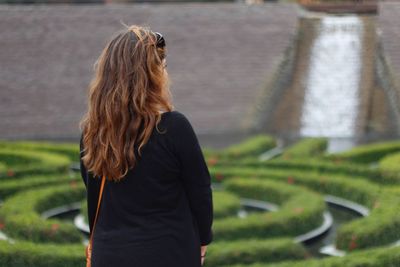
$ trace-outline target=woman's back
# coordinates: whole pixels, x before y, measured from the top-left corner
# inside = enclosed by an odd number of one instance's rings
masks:
[[[210,175],[194,130],[185,115],[176,110],[163,113],[158,128],[161,133],[154,128],[149,140],[142,148],[142,157],[138,157],[137,165],[128,172],[126,176],[118,182],[106,182],[98,218],[93,237],[93,243],[92,266],[121,266],[150,267],[155,266],[193,267],[200,266],[200,246],[209,244],[212,240],[213,207]],[[87,187],[88,211],[90,228],[92,230],[101,181],[87,172],[81,159],[81,167],[82,177]],[[135,146],[135,154],[139,155]],[[81,152],[83,147],[81,138]]]

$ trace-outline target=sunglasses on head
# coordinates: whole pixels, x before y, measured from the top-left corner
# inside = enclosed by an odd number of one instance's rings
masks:
[[[165,47],[166,43],[165,44],[165,40],[162,34],[158,32],[154,32],[154,35],[155,33],[157,39],[156,44],[157,47],[161,48]]]

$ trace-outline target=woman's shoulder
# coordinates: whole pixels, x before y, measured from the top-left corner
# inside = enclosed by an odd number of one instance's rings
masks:
[[[162,115],[166,120],[167,121],[173,123],[181,121],[188,121],[188,119],[185,114],[177,110],[171,110],[173,111],[169,111],[162,113]]]
[[[162,115],[164,119],[166,126],[167,124],[169,128],[172,128],[172,131],[176,131],[178,132],[187,129],[192,129],[191,123],[190,122],[188,118],[184,113],[177,110],[171,110],[173,111],[164,112]]]

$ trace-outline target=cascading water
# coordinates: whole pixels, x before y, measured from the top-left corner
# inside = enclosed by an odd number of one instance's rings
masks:
[[[354,15],[341,16],[327,15],[322,18],[318,34],[311,50],[311,56],[308,76],[306,80],[304,101],[301,119],[300,135],[304,136],[315,137],[319,136],[330,138],[330,144],[327,151],[333,152],[347,148],[352,145],[346,142],[355,136],[356,132],[358,108],[359,102],[359,89],[361,65],[362,61],[361,56],[362,46],[363,24],[361,19]]]

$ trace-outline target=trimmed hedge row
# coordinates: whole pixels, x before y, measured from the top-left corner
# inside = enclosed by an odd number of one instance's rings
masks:
[[[241,207],[240,198],[236,195],[228,192],[222,191],[217,191],[213,190],[213,196],[214,218],[216,219],[221,218],[229,216],[236,216],[236,215],[238,211]]]
[[[278,182],[255,179],[242,179],[236,178],[226,182],[225,183],[226,190],[233,192],[243,197],[269,201],[280,205],[280,210],[273,212],[268,212],[250,213],[246,218],[230,217],[216,220],[213,224],[215,239],[220,240],[231,240],[247,238],[267,238],[281,236],[294,236],[303,234],[321,225],[323,220],[323,213],[326,208],[324,200],[320,195],[301,187],[295,187]]]
[[[27,190],[14,195],[6,200],[3,204],[0,210],[0,221],[3,226],[2,231],[12,238],[29,240],[35,242],[51,242],[62,243],[81,242],[82,236],[72,223],[68,223],[53,219],[46,220],[40,217],[40,213],[48,209],[69,203],[79,201],[85,197],[85,189],[83,185],[79,184],[70,184],[72,185],[51,186],[40,189]]]
[[[299,158],[320,156],[326,152],[328,142],[327,138],[304,138],[289,147],[285,149],[281,157],[285,159]]]
[[[214,181],[222,181],[228,190],[243,197],[264,199],[281,205],[281,211],[256,214],[251,214],[244,219],[231,217],[223,218],[232,214],[237,207],[237,197],[218,197],[220,192],[213,192],[216,205],[215,215],[220,216],[214,223],[216,239],[221,240],[217,233],[221,229],[234,229],[234,233],[239,229],[251,229],[248,225],[243,226],[235,221],[246,221],[254,226],[251,230],[255,233],[244,237],[264,237],[281,229],[276,235],[281,235],[279,239],[271,240],[244,239],[214,242],[209,248],[206,266],[257,266],[249,265],[255,261],[261,262],[259,266],[302,266],[306,264],[311,266],[399,266],[399,249],[372,250],[367,254],[358,254],[354,250],[386,244],[399,239],[400,191],[394,187],[388,188],[374,184],[364,178],[381,183],[398,183],[397,177],[384,172],[385,167],[374,170],[362,165],[349,163],[344,161],[367,163],[377,161],[365,158],[369,152],[363,152],[363,160],[353,156],[349,157],[329,156],[324,159],[334,159],[330,162],[315,159],[308,161],[301,159],[301,155],[309,156],[322,154],[324,150],[316,145],[314,151],[312,142],[302,148],[301,142],[286,151],[294,160],[274,159],[261,166],[251,165],[259,154],[275,146],[267,147],[264,136],[253,143],[248,140],[223,151],[204,152],[211,167],[210,171]],[[318,195],[303,188],[302,186],[321,192],[343,197],[363,204],[371,208],[371,216],[343,225],[339,230],[336,243],[339,248],[352,251],[347,257],[308,261],[288,261],[281,264],[264,264],[270,262],[291,259],[302,259],[307,255],[301,245],[292,243],[293,229],[304,227],[302,218],[312,219],[312,211],[307,218],[307,209],[314,206],[314,211],[318,209],[318,204],[308,202],[310,198],[301,196],[312,194],[311,200]],[[80,242],[81,234],[79,240],[58,240],[59,244],[36,244],[19,240],[14,244],[0,244],[0,266],[84,266],[84,247],[80,244],[67,244],[71,242]],[[76,187],[83,194],[71,196],[66,193],[65,198],[59,192],[53,197],[50,193],[45,197],[29,198],[24,202],[18,202],[28,207],[25,211],[23,207],[14,210],[17,214],[11,214],[10,218],[16,218],[23,213],[29,215],[24,223],[37,225],[39,220],[31,220],[31,216],[39,218],[43,226],[49,222],[55,222],[48,232],[44,231],[45,240],[39,238],[33,241],[52,242],[47,234],[59,233],[61,223],[57,220],[42,220],[37,214],[47,209],[84,198],[84,186],[72,181],[69,185],[65,185],[66,191],[76,191],[70,189]],[[75,144],[66,145],[65,148],[56,148],[57,144],[45,146],[36,142],[23,148],[21,143],[17,149],[25,152],[38,153],[64,157],[68,159],[67,168],[72,160],[79,160],[79,146]],[[19,176],[36,172],[15,172],[11,169],[11,177],[20,177],[14,180],[1,178],[2,185],[7,183],[9,187],[4,190],[8,196],[23,188],[12,182],[21,181],[29,187],[41,186],[46,178],[36,175],[31,179]],[[5,204],[0,210],[0,226],[5,225],[4,231],[11,237],[8,233],[11,221],[2,221]],[[44,159],[48,164],[39,173],[55,172],[54,164]],[[321,208],[319,215],[313,221],[318,227],[322,220],[321,212],[325,209]],[[23,192],[6,199],[7,208],[12,207],[9,201],[25,193]],[[270,223],[265,235],[259,230],[258,225],[265,225]],[[286,223],[283,219],[290,217],[291,210],[294,222]],[[0,173],[6,176],[9,164],[2,171],[0,162]],[[279,229],[274,228],[274,220],[282,222]],[[29,157],[18,155],[14,159],[30,160]],[[40,166],[40,162],[34,156],[32,165]],[[0,141],[0,147],[8,151],[15,149],[11,147],[3,147]],[[44,192],[40,190],[27,190],[28,196],[30,192]],[[27,167],[24,161],[16,167]],[[31,238],[24,235],[17,235],[16,238]],[[278,214],[287,211],[287,217]],[[217,226],[222,220],[226,223]],[[64,235],[71,236],[67,230]],[[308,230],[299,231],[300,235]],[[68,177],[63,175],[62,181]],[[265,187],[259,185],[265,182]],[[235,163],[230,167],[229,162]],[[235,238],[242,238],[239,234]],[[273,180],[268,182],[265,178]],[[74,228],[75,233],[80,232]],[[300,203],[306,203],[304,207]]]
[[[70,165],[71,161],[66,157],[62,155],[52,153],[44,152],[19,150],[15,150],[10,148],[2,148],[0,151],[0,162],[6,165],[6,171],[0,174],[1,181],[5,181],[7,179],[24,176],[24,175],[39,174],[63,172],[67,171]]]
[[[389,141],[373,143],[371,144],[361,145],[344,152],[332,154],[326,157],[332,159],[338,159],[343,160],[360,163],[370,163],[379,161],[380,159],[389,154],[400,151],[400,140],[394,141]]]
[[[245,247],[246,252],[235,252],[235,248],[227,248],[228,252],[223,250],[224,247],[222,242],[217,242],[208,248],[207,256],[204,266],[245,267],[347,267],[396,267],[400,266],[400,247],[387,248],[389,247],[370,249],[351,253],[344,257],[333,257],[321,259],[312,259],[300,261],[291,260],[277,263],[255,263],[251,264],[243,261],[239,264],[235,260],[231,260],[237,264],[227,263],[215,265],[214,262],[222,262],[221,258],[225,258],[227,261],[232,257],[242,258],[242,260],[248,259],[252,249],[262,252],[258,248],[256,241],[249,241],[248,251]],[[11,244],[5,241],[0,241],[0,266],[15,267],[24,267],[28,266],[43,267],[53,266],[62,267],[73,267],[85,265],[84,250],[84,245],[61,245],[55,246],[52,244],[37,244],[29,242],[20,241],[15,244]],[[273,252],[273,247],[265,246],[264,255],[271,253],[276,256]],[[296,255],[298,249],[300,257],[301,250],[297,247],[292,247],[292,255]],[[276,246],[280,253],[287,253],[288,248],[282,249],[279,248],[279,240]],[[288,259],[284,254],[280,254],[284,259]]]
[[[390,193],[387,189],[381,193],[379,198],[376,202],[369,216],[361,219],[357,219],[343,225],[338,230],[336,240],[336,245],[338,249],[350,251],[358,249],[361,249],[383,245],[386,245],[395,241],[400,240],[400,190],[396,194]]]
[[[7,167],[4,163],[0,162],[0,174],[3,174],[7,172]]]
[[[399,180],[400,182],[400,153],[392,153],[394,154],[389,154],[389,155],[382,158],[379,162],[379,167],[378,167],[381,173],[385,176],[390,178],[394,180]]]
[[[400,266],[400,247],[386,247],[380,248],[371,249],[350,253],[349,255],[342,257],[332,257],[321,259],[313,259],[301,261],[287,261],[278,263],[266,264],[262,263],[246,264],[225,265],[224,267],[396,267]]]
[[[285,259],[305,259],[308,255],[304,248],[299,244],[294,244],[290,238],[278,238],[280,239],[258,240],[251,240],[228,242],[215,242],[208,248],[206,260],[204,266],[219,266],[223,264],[243,263],[244,264],[251,263],[255,260],[262,262],[268,262],[279,261]],[[65,244],[59,244],[55,247],[54,244],[37,244],[30,242],[22,241],[12,244],[5,241],[0,241],[0,266],[15,267],[24,267],[28,266],[43,267],[53,266],[62,267],[76,267],[85,265],[84,246],[80,244],[75,244],[71,245]]]
[[[67,157],[72,161],[79,161],[79,143],[61,142],[36,141],[35,141],[0,141],[0,150],[9,149],[15,150],[47,152],[53,153],[60,154]]]
[[[285,182],[288,184],[296,184],[305,186],[319,193],[329,194],[341,197],[361,204],[372,208],[379,196],[380,190],[378,186],[366,180],[360,179],[351,179],[348,177],[324,175],[316,173],[310,173],[301,171],[289,170],[277,170],[258,168],[249,168],[238,166],[224,167],[216,166],[208,168],[212,177],[212,181],[216,183],[220,182],[224,183],[229,180],[236,177],[251,179],[260,178]]]
[[[209,169],[213,177],[224,177],[224,183],[228,183],[232,180],[239,179],[236,177],[247,177],[246,179],[250,181],[255,178],[274,179],[272,180],[284,181],[290,184],[304,185],[318,192],[342,197],[362,204],[368,207],[372,210],[370,216],[356,220],[344,225],[339,229],[337,239],[337,246],[342,249],[358,249],[382,245],[400,239],[399,222],[400,224],[400,202],[397,195],[368,182],[369,181],[342,178],[300,173],[300,175],[292,171],[272,171],[261,169],[254,170],[250,168],[246,169],[237,167],[233,168],[217,169],[215,167]],[[357,239],[356,246],[354,239]],[[382,236],[383,232],[386,235]]]
[[[53,173],[53,174],[29,175],[24,176],[17,179],[12,179],[1,182],[0,191],[0,198],[4,200],[6,198],[22,190],[37,188],[44,186],[67,183],[69,182],[73,187],[73,185],[81,182],[81,178],[76,174],[57,174]]]
[[[212,149],[211,148],[203,149],[204,156],[208,158],[212,161],[213,160],[217,160],[221,158],[228,159],[236,159],[249,156],[255,156],[275,147],[276,146],[276,142],[274,138],[268,135],[261,134],[257,134],[247,138],[243,141],[237,144],[231,145],[226,148],[218,150]]]
[[[378,169],[373,169],[361,164],[342,162],[336,162],[324,161],[316,159],[295,159],[291,160],[275,159],[263,162],[253,158],[246,158],[235,162],[229,161],[219,161],[217,166],[239,166],[255,168],[259,168],[282,169],[286,170],[290,169],[299,172],[301,171],[309,173],[319,174],[323,175],[323,174],[347,176],[350,179],[367,179],[375,183],[388,184],[400,183],[400,176],[393,176],[385,175]]]
[[[304,259],[309,256],[305,248],[301,244],[297,244],[293,242],[292,238],[278,238],[274,239],[263,239],[265,240],[255,239],[237,240],[228,242],[224,241],[218,241],[213,243],[207,250],[207,257],[204,265],[205,267],[209,266],[213,267],[224,265],[231,265],[240,263],[245,265],[255,262],[274,262],[291,259],[294,260]]]
[[[64,267],[72,267],[85,266],[86,262],[84,248],[83,244],[57,244],[57,245],[50,243],[36,243],[19,240],[14,244],[12,244],[6,241],[0,240],[0,266],[15,267],[26,267],[30,266],[39,267],[47,267],[51,266]]]

